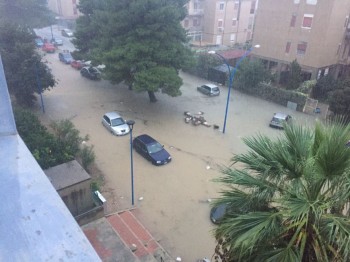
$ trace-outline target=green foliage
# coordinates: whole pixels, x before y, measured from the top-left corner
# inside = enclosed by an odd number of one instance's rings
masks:
[[[350,203],[350,150],[344,145],[350,138],[350,125],[339,122],[322,124],[318,122],[314,128],[308,128],[301,126],[286,126],[282,134],[277,140],[273,140],[264,135],[260,135],[242,140],[249,148],[247,153],[236,155],[232,158],[233,166],[222,169],[222,175],[217,181],[224,184],[224,189],[221,196],[213,205],[227,203],[229,207],[225,217],[214,231],[218,244],[216,251],[216,256],[221,258],[221,262],[243,261],[350,261],[350,223],[348,207]]]
[[[83,138],[79,136],[79,132],[69,120],[64,120],[52,123],[52,125],[55,135],[51,134],[46,127],[41,124],[37,116],[27,110],[19,108],[14,108],[14,113],[17,129],[19,134],[43,170],[72,160],[78,155],[82,160],[84,168],[89,166],[94,161],[95,157],[92,146],[88,147],[89,146],[80,147],[81,142],[88,139],[87,135]]]
[[[298,60],[294,60],[290,65],[290,69],[287,80],[287,89],[292,90],[294,90],[298,88],[302,82],[302,77],[301,73],[302,73],[301,67],[297,61]]]
[[[329,96],[331,91],[337,89],[338,87],[338,83],[331,75],[327,75],[327,76],[322,77],[318,80],[316,84],[312,90],[311,94],[312,98],[317,99],[322,101],[326,101],[327,100]]]
[[[345,118],[347,122],[350,122],[350,79],[345,79],[347,80],[340,81],[338,86],[339,88],[334,91],[331,96],[329,100],[330,101],[329,105],[329,109],[335,114],[337,115],[341,115]]]
[[[0,0],[0,26],[9,23],[15,24],[27,28],[38,28],[48,26],[54,22],[54,16],[52,12],[48,8],[47,4],[47,0]]]
[[[220,64],[220,62],[214,55],[206,54],[207,53],[202,54],[200,53],[194,56],[194,62],[182,70],[184,70],[184,71],[202,78],[208,79],[208,69],[216,66]]]
[[[89,166],[95,161],[95,154],[93,150],[93,146],[88,146],[84,145],[81,149],[79,154],[79,158],[80,156],[82,162],[82,166],[83,166],[85,170],[88,170]]]
[[[273,79],[269,71],[265,69],[264,65],[262,64],[261,60],[255,59],[251,60],[245,59],[238,67],[233,80],[234,80],[233,85],[236,88],[243,91],[249,92],[257,87],[259,83],[264,82],[269,82]]]
[[[315,80],[307,80],[309,81],[304,81],[301,85],[297,90],[297,91],[307,95],[309,95],[312,90],[315,86],[317,81]]]
[[[34,36],[30,30],[23,27],[7,24],[5,25],[0,25],[0,51],[4,67],[6,78],[10,93],[15,97],[17,102],[22,106],[32,106],[36,100],[35,93],[39,93],[41,91],[49,90],[49,88],[54,86],[56,82],[50,70],[47,65],[41,62],[41,56],[35,51]]]
[[[124,81],[138,91],[146,91],[150,93],[161,91],[171,96],[177,96],[181,94],[179,90],[182,83],[178,76],[178,71],[184,67],[188,67],[191,62],[191,52],[186,46],[187,39],[186,34],[180,23],[186,17],[185,0],[122,0],[118,1],[106,0],[97,1],[89,0],[80,0],[79,10],[85,15],[77,19],[77,24],[74,43],[81,53],[92,59],[94,63],[102,63],[106,65],[104,77],[114,83]]]

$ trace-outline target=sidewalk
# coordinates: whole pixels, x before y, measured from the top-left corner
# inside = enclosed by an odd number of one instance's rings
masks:
[[[174,261],[154,238],[150,233],[133,214],[136,210],[134,209],[112,214],[83,226],[82,229],[89,240],[102,260],[106,262],[113,261],[124,262],[170,262]]]

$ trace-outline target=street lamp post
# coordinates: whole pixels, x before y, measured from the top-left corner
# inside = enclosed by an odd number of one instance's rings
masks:
[[[219,54],[214,51],[211,51],[207,52],[210,54],[214,54],[220,57],[224,62],[228,68],[229,74],[229,79],[228,92],[226,104],[225,112],[223,129],[223,133],[225,133],[226,127],[227,118],[229,103],[230,99],[230,95],[233,83],[234,76],[240,63],[252,52],[254,48],[258,48],[261,46],[259,45],[255,45],[246,51],[243,55],[238,61],[233,69],[232,73],[231,70],[231,68],[228,62],[223,56]]]
[[[131,169],[131,192],[132,202],[132,206],[134,206],[134,186],[133,169],[133,144],[132,135],[133,127],[135,123],[135,121],[133,120],[128,120],[127,123],[130,129],[130,151]]]
[[[53,33],[52,25],[50,25],[51,35],[51,40],[55,39],[54,38]]]

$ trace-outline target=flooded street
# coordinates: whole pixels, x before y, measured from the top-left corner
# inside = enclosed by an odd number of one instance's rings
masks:
[[[96,82],[81,77],[79,72],[71,67],[60,62],[57,53],[45,55],[59,84],[52,90],[43,94],[46,114],[38,113],[43,122],[47,124],[53,120],[70,119],[80,131],[82,136],[88,134],[90,139],[87,143],[94,146],[97,166],[104,174],[108,191],[116,194],[115,210],[131,209],[130,151],[129,136],[117,137],[110,134],[101,124],[103,114],[110,111],[117,111],[126,119],[136,120],[132,136],[148,134],[158,140],[172,156],[172,162],[164,166],[157,167],[152,165],[134,151],[135,206],[139,209],[139,218],[149,230],[173,257],[181,257],[183,261],[194,261],[201,257],[212,257],[216,243],[211,231],[214,228],[209,218],[210,206],[208,200],[217,197],[221,186],[211,180],[220,176],[219,166],[229,165],[232,155],[247,151],[240,138],[261,133],[273,138],[279,135],[280,131],[269,127],[268,124],[275,112],[290,113],[297,122],[307,125],[313,125],[315,118],[260,99],[248,96],[232,90],[225,135],[221,131],[223,125],[227,93],[227,87],[221,87],[221,94],[217,97],[207,97],[196,90],[197,86],[207,81],[182,73],[184,83],[181,88],[182,96],[174,98],[157,93],[158,103],[150,103],[147,93],[137,93],[130,91],[123,85],[114,86],[104,80]],[[219,129],[202,126],[194,126],[184,122],[184,111],[194,113],[202,111],[208,123],[218,125]]]

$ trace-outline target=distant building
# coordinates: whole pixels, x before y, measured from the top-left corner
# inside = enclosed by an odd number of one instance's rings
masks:
[[[59,18],[63,20],[70,19],[76,19],[80,14],[80,13],[77,7],[79,3],[79,0],[47,0],[48,6],[49,9],[53,12],[58,15]]]
[[[231,46],[238,43],[241,44],[251,41],[253,35],[254,21],[258,1],[254,0],[190,0],[186,6],[188,11],[188,15],[182,22],[183,27],[187,30],[187,33],[191,40],[192,44],[201,46],[210,45],[220,45]]]
[[[263,59],[266,65],[271,69],[277,72],[279,78],[287,71],[291,62],[296,59],[301,66],[303,71],[304,80],[313,79],[317,79],[324,75],[331,74],[337,77],[348,73],[349,68],[350,56],[350,27],[349,22],[350,4],[350,0],[329,0],[325,1],[317,0],[264,0],[259,2],[259,6],[255,22],[255,26],[253,42],[260,45],[260,48],[253,51],[254,56]]]

